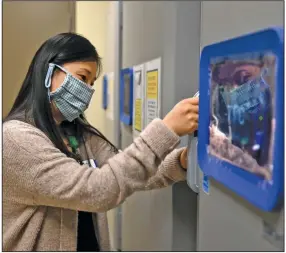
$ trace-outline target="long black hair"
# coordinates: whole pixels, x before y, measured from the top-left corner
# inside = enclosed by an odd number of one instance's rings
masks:
[[[15,120],[20,120],[29,123],[31,123],[41,130],[47,135],[57,148],[70,157],[76,157],[67,148],[62,139],[60,129],[56,124],[52,114],[51,105],[48,98],[48,91],[44,83],[48,68],[50,63],[54,63],[58,65],[62,65],[66,63],[82,61],[95,61],[97,64],[97,77],[99,76],[102,69],[101,59],[93,45],[85,38],[75,33],[61,33],[45,41],[36,53],[31,63],[21,88],[11,110],[4,121]],[[96,135],[106,141],[115,152],[117,152],[117,148],[112,143],[108,141],[106,137],[95,128],[89,124],[83,114],[79,118],[74,121],[79,134],[88,132]]]

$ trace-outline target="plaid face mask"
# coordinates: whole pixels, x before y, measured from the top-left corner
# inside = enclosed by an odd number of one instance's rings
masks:
[[[236,146],[249,148],[248,152],[251,154],[255,145],[259,145],[260,149],[264,152],[268,152],[270,135],[269,134],[271,127],[272,109],[271,102],[271,92],[269,86],[263,78],[261,77],[244,84],[232,91],[224,91],[220,93],[224,102],[223,102],[226,106],[228,120],[223,123],[229,125],[228,133],[231,137],[232,141]],[[265,158],[259,158],[261,161]]]
[[[221,94],[223,98],[225,103],[229,109],[229,114],[235,117],[231,120],[234,122],[236,121],[235,118],[239,118],[234,116],[238,113],[238,110],[243,118],[243,114],[246,118],[248,113],[253,114],[261,113],[261,111],[265,110],[265,107],[268,107],[267,100],[265,97],[265,91],[270,89],[268,85],[267,85],[262,77],[248,82],[244,84],[232,91],[228,91],[224,90]]]
[[[45,86],[48,90],[48,95],[50,100],[54,101],[57,107],[62,114],[65,119],[71,122],[80,116],[88,107],[90,103],[94,90],[85,83],[71,75],[69,72],[62,67],[58,65],[50,63],[49,66],[45,81]],[[52,74],[56,66],[66,73],[66,76],[61,86],[53,92],[50,92]]]

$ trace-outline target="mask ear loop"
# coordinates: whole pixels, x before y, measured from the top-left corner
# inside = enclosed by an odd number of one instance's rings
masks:
[[[48,90],[48,96],[50,103],[51,101],[50,97],[50,93],[51,81],[53,72],[55,67],[57,67],[61,69],[61,70],[67,74],[69,73],[65,70],[65,69],[58,65],[51,63],[50,62],[49,66],[45,80],[45,86]]]
[[[68,71],[59,65],[55,64],[52,64],[57,67],[67,74],[68,76],[69,72]]]
[[[55,66],[55,64],[50,63],[49,66],[46,76],[45,81],[45,86],[48,90],[48,96],[49,102],[51,102],[50,95],[51,79]]]

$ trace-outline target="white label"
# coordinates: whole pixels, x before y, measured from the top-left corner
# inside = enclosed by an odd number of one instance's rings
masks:
[[[133,87],[134,91],[133,96],[133,135],[135,139],[141,131],[144,129],[145,125],[145,98],[144,94],[145,90],[145,86],[144,65],[142,64],[143,65],[134,66],[133,69]]]

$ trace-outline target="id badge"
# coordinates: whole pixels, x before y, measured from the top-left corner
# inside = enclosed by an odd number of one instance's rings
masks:
[[[93,168],[98,168],[97,165],[96,161],[92,159],[88,159],[90,160],[86,160],[81,163],[88,165]]]

